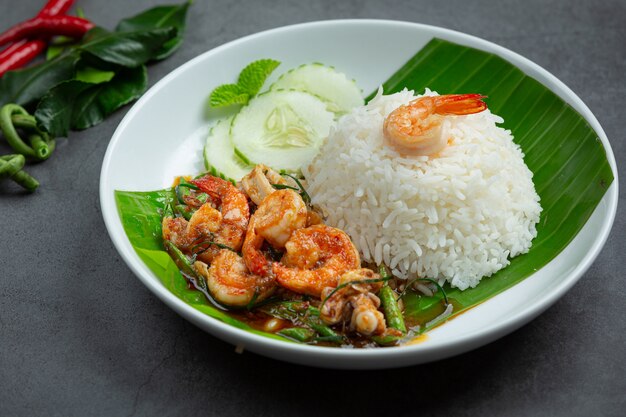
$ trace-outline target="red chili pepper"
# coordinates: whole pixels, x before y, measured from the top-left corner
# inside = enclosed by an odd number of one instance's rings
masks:
[[[30,41],[25,40],[21,40],[19,41],[14,43],[10,45],[4,49],[0,52],[0,62],[1,62],[6,59],[14,53],[21,47]]]
[[[12,44],[0,52],[0,77],[7,71],[19,68],[27,64],[31,61],[43,51],[45,47],[45,43],[40,40],[30,40],[22,39]],[[38,17],[45,16],[55,16],[65,14],[71,7],[75,0],[49,0],[37,15]]]
[[[73,4],[75,0],[49,0],[44,6],[38,14],[38,16],[53,16],[65,14],[69,10]]]
[[[34,18],[23,22],[12,27],[0,35],[0,46],[23,38],[62,35],[74,38],[80,38],[90,29],[94,26],[90,21],[78,17],[68,16],[38,16]]]
[[[3,59],[0,59],[0,78],[5,72],[22,67],[29,62],[45,49],[46,43],[41,40],[37,40],[33,41],[29,41],[19,42],[12,45],[4,51],[2,53],[9,49],[13,49],[12,53]]]

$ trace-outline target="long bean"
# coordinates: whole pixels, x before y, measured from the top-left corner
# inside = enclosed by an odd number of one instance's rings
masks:
[[[406,333],[407,331],[402,312],[397,301],[393,290],[387,284],[387,282],[391,277],[384,264],[379,265],[379,273],[385,280],[385,284],[378,293],[381,302],[388,327],[401,331],[402,333]]]
[[[55,147],[55,143],[54,139],[50,139],[49,135],[38,128],[35,118],[31,115],[22,107],[16,104],[10,103],[3,106],[0,110],[0,128],[9,145],[18,153],[30,158],[38,160],[45,160],[50,156]],[[28,133],[30,146],[23,140],[17,131],[17,127]]]
[[[39,185],[38,181],[23,170],[25,162],[25,156],[18,154],[13,154],[9,155],[0,156],[0,178],[9,178],[11,179],[24,188],[29,191],[35,191]]]
[[[288,328],[280,330],[278,334],[295,340],[303,343],[311,341],[315,336],[315,332],[311,329],[300,327],[291,327],[293,328]]]
[[[399,307],[393,291],[389,286],[385,285],[381,289],[378,294],[388,327],[399,330],[403,333],[407,331],[402,312]]]
[[[392,346],[397,344],[404,336],[405,335],[384,334],[382,335],[373,336],[371,337],[372,341],[373,341],[379,345],[384,346]]]
[[[178,204],[173,207],[173,208],[175,212],[179,214],[184,218],[187,220],[190,220],[192,216],[195,212],[195,210],[184,204]]]
[[[275,317],[294,322],[299,322],[312,329],[322,337],[334,342],[343,340],[342,336],[333,331],[330,327],[323,323],[319,316],[319,309],[312,306],[308,306],[302,302],[292,301],[284,301],[265,306],[263,309],[266,313]]]
[[[303,319],[303,322],[309,326],[323,337],[330,338],[334,338],[336,342],[336,340],[341,337],[327,325],[323,323],[319,316],[320,316],[320,310],[314,307],[309,306],[307,313]]]
[[[208,292],[208,286],[204,277],[196,272],[193,267],[188,257],[177,247],[169,240],[165,240],[164,243],[166,249],[173,259],[180,271],[182,271],[189,278],[193,279],[198,287],[201,291]]]

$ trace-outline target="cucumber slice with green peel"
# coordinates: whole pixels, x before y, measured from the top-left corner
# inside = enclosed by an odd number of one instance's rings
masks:
[[[243,161],[235,154],[233,144],[231,140],[230,133],[231,124],[233,117],[219,120],[212,128],[207,138],[204,150],[204,160],[206,169],[213,175],[236,182],[249,173],[253,168]]]
[[[326,103],[313,95],[301,91],[287,90],[276,90],[259,95],[242,108],[233,120],[230,131],[236,154],[249,164],[262,163],[276,170],[291,172],[299,172],[302,167],[310,162],[317,153],[323,141],[327,137],[335,115],[326,109]]]
[[[328,103],[327,109],[338,115],[344,114],[348,112],[353,108],[364,104],[363,94],[354,81],[346,77],[346,75],[338,71],[332,67],[317,63],[302,65],[283,74],[275,83],[270,86],[270,90],[287,89],[292,89],[307,92],[317,96]]]

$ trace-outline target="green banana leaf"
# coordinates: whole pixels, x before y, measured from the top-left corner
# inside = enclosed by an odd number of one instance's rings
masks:
[[[475,288],[463,291],[445,286],[445,291],[454,308],[453,316],[486,300],[518,283],[545,265],[562,251],[581,229],[613,181],[613,175],[602,144],[597,135],[581,115],[547,88],[505,60],[493,54],[434,38],[383,85],[385,93],[390,94],[406,87],[421,93],[427,86],[441,94],[456,93],[480,93],[489,96],[487,102],[492,112],[505,118],[503,127],[511,130],[526,156],[525,161],[534,174],[534,182],[541,199],[543,210],[537,236],[529,253],[514,258],[508,267],[485,279]],[[139,256],[169,290],[192,307],[224,322],[255,333],[287,341],[280,336],[259,331],[234,318],[212,305],[201,292],[191,289],[163,248],[161,237],[161,213],[166,202],[173,198],[172,189],[150,192],[116,191],[116,201],[125,231]],[[434,297],[425,297],[409,291],[404,297],[405,315],[409,324],[422,324],[422,332],[441,323],[433,323],[427,328],[423,325],[438,316],[444,310],[443,295],[440,290]]]
[[[406,88],[421,92],[427,87],[441,94],[464,93],[480,93],[488,96],[487,103],[492,112],[505,118],[502,127],[510,130],[525,154],[525,162],[534,175],[533,179],[543,207],[537,235],[529,252],[512,260],[509,266],[490,277],[483,279],[477,287],[463,291],[445,286],[446,292],[455,305],[454,314],[458,314],[511,287],[544,266],[561,252],[576,235],[586,222],[612,182],[613,174],[601,142],[596,133],[581,115],[549,89],[507,61],[496,55],[439,39],[433,39],[389,79],[383,86],[386,95]],[[423,320],[443,310],[442,304],[408,293],[405,300],[407,315]]]

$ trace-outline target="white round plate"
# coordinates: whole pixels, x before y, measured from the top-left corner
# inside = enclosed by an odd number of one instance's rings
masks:
[[[616,163],[608,140],[598,121],[584,103],[565,85],[544,69],[515,53],[487,41],[457,32],[427,25],[393,21],[365,20],[336,20],[302,24],[265,31],[226,44],[204,53],[173,71],[154,86],[132,107],[115,132],[106,152],[101,173],[100,194],[103,217],[114,245],[129,267],[149,289],[174,310],[197,326],[226,341],[257,353],[282,360],[321,367],[363,369],[388,368],[428,362],[464,352],[492,341],[518,328],[545,310],[573,286],[597,256],[609,233],[616,212],[618,189]],[[283,342],[249,333],[218,321],[192,308],[167,290],[140,259],[133,249],[123,229],[116,207],[113,190],[155,190],[170,186],[174,176],[204,171],[201,149],[207,133],[207,97],[216,85],[232,82],[243,67],[252,61],[263,58],[273,58],[282,62],[279,72],[303,64],[317,61],[331,65],[355,79],[364,92],[369,93],[386,80],[434,36],[500,55],[551,89],[583,115],[601,138],[614,174],[615,180],[583,229],[561,254],[546,266],[519,284],[431,331],[422,343],[399,347],[379,349],[346,349],[310,346]]]

